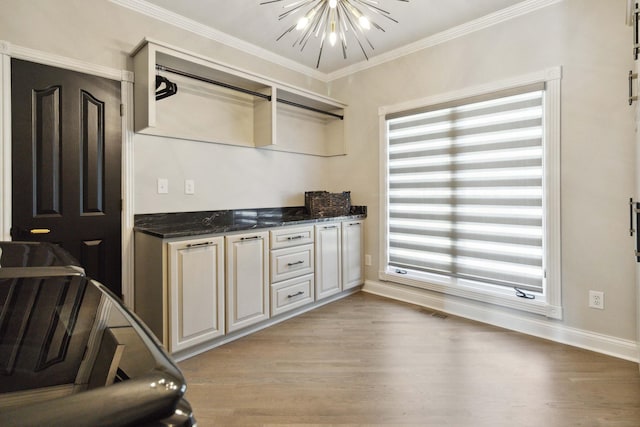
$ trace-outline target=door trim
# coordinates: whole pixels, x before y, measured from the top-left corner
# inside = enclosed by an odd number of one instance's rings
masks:
[[[50,53],[14,45],[6,41],[0,40],[0,192],[0,240],[11,240],[10,232],[12,223],[11,212],[11,173],[11,58],[19,59],[41,64],[97,76],[121,82],[121,102],[125,108],[122,118],[122,182],[121,195],[123,208],[121,213],[122,277],[122,291],[125,305],[134,308],[134,268],[133,237],[134,196],[133,113],[133,88],[134,76],[133,72],[98,65]]]

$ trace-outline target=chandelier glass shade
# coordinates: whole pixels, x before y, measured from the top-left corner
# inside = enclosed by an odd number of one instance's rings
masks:
[[[344,59],[347,59],[348,38],[354,39],[364,56],[368,60],[367,49],[375,50],[373,45],[366,34],[372,27],[383,32],[384,28],[374,20],[378,18],[383,18],[395,23],[399,23],[390,16],[390,12],[381,8],[378,1],[374,0],[265,0],[260,2],[260,5],[275,3],[285,3],[283,7],[284,11],[277,17],[281,21],[292,19],[295,21],[277,38],[278,42],[290,33],[298,33],[293,46],[299,46],[301,51],[306,47],[311,38],[317,38],[321,41],[316,66],[319,67],[324,47],[327,42],[333,47],[337,44],[341,46]],[[386,0],[391,1],[409,2],[409,0]]]

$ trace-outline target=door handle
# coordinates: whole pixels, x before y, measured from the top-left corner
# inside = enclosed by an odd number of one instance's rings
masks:
[[[638,101],[638,97],[637,95],[633,96],[633,80],[638,78],[638,74],[637,73],[633,73],[633,71],[629,71],[628,78],[628,101],[629,105],[632,105],[634,101]]]
[[[34,228],[29,230],[29,233],[33,235],[48,234],[52,231],[50,229],[42,228]]]

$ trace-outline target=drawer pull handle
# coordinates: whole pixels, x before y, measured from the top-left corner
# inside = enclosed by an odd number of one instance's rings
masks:
[[[292,240],[301,239],[305,236],[301,235],[296,235],[298,236],[293,236],[287,237],[287,240]]]
[[[240,239],[241,241],[254,240],[262,239],[262,237],[260,236],[253,236],[249,237],[243,237]]]
[[[203,242],[201,243],[187,244],[187,248],[191,248],[195,247],[206,246],[213,244],[213,242]]]
[[[324,229],[334,229],[338,227],[337,225],[332,225],[334,226],[324,226]]]
[[[305,262],[301,260],[300,261],[292,262],[294,263],[289,263],[286,265],[291,266],[292,266],[300,264],[302,264]]]
[[[304,294],[304,291],[300,291],[294,294],[288,295],[287,298],[293,298]]]

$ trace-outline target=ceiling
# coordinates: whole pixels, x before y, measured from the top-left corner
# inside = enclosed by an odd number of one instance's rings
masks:
[[[297,38],[295,31],[284,36],[279,42],[275,40],[300,18],[298,14],[279,21],[278,16],[284,11],[283,7],[298,0],[287,0],[261,5],[261,0],[145,0],[156,12],[177,14],[231,37],[225,38],[241,40],[240,46],[253,46],[312,70],[316,70],[321,39],[312,37],[302,52],[299,46],[293,46]],[[379,16],[372,16],[372,20],[384,28],[384,32],[372,27],[367,36],[375,49],[365,48],[370,60],[408,45],[511,7],[517,4],[531,2],[520,0],[411,0],[407,2],[395,0],[377,0],[379,7],[388,11],[398,24]],[[317,71],[328,74],[359,64],[366,60],[352,34],[347,36],[347,59],[344,58],[338,42],[334,47],[325,44]]]

